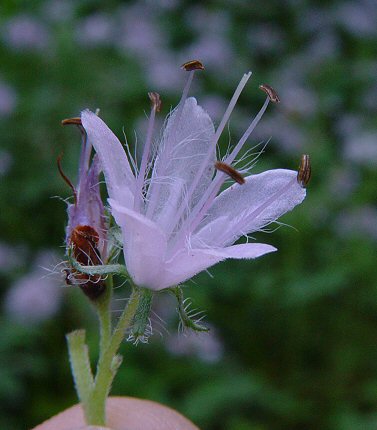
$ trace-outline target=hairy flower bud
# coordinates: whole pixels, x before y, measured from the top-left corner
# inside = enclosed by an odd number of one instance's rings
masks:
[[[106,258],[107,249],[106,244],[106,227],[104,209],[100,194],[99,183],[99,160],[95,155],[90,162],[92,148],[87,139],[87,135],[81,124],[81,118],[74,118],[61,121],[63,125],[72,124],[77,125],[82,135],[82,148],[81,152],[78,184],[75,188],[63,172],[61,166],[60,157],[58,161],[58,168],[63,178],[73,190],[74,198],[73,204],[68,204],[68,222],[66,230],[66,242],[67,250],[76,261],[84,266],[101,265]],[[101,296],[105,289],[105,283],[100,275],[91,275],[80,273],[72,268],[66,270],[66,282],[70,285],[79,285],[82,290],[89,298],[93,300]]]

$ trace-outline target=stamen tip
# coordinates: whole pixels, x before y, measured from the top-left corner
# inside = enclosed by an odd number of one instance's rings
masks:
[[[205,70],[205,69],[201,61],[197,60],[192,60],[183,64],[183,65],[180,67],[186,71],[201,70]]]
[[[311,176],[311,166],[310,159],[309,155],[303,154],[301,158],[299,169],[297,175],[297,181],[300,186],[304,188],[307,186],[310,180]]]
[[[276,103],[280,103],[280,99],[277,93],[270,85],[266,84],[262,84],[260,85],[259,86],[259,90],[260,89],[266,93],[269,98],[271,102]]]
[[[155,92],[148,92],[148,96],[152,103],[152,107],[154,108],[156,112],[160,112],[162,103],[161,99],[159,94]]]
[[[241,173],[239,172],[231,166],[221,161],[217,161],[215,164],[215,168],[220,171],[226,174],[239,184],[242,185],[245,183],[245,180]]]
[[[61,123],[63,126],[68,125],[77,125],[82,126],[81,118],[79,117],[73,117],[75,118],[70,118],[62,120]]]

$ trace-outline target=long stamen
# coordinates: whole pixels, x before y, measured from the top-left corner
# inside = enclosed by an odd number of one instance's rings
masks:
[[[270,86],[266,84],[263,84],[258,87],[267,94],[266,99],[262,107],[236,146],[229,156],[227,157],[225,161],[227,164],[231,164],[234,160],[245,143],[250,135],[253,131],[259,122],[266,110],[270,101],[273,103],[280,103],[280,99],[276,91]]]
[[[266,110],[270,101],[270,97],[267,97],[262,107],[256,116],[235,147],[229,156],[224,160],[227,164],[231,164],[234,160],[253,131],[259,122]]]
[[[87,139],[87,135],[85,130],[82,124],[81,118],[77,117],[72,117],[74,118],[70,118],[62,120],[61,123],[63,126],[68,125],[76,125],[81,133],[82,139],[81,153],[80,157],[79,168],[79,180],[78,189],[80,189],[81,183],[85,179],[87,171],[88,171],[92,146],[88,143]]]
[[[196,228],[207,212],[225,180],[226,176],[223,172],[218,172],[211,184],[206,191],[199,202],[191,213],[189,219],[188,217],[187,222],[191,221],[189,226],[189,230],[192,231]],[[244,144],[262,117],[269,103],[270,99],[267,97],[262,107],[236,146],[228,157],[223,161],[228,165],[232,163],[238,154]]]
[[[226,176],[223,172],[218,172],[210,185],[202,197],[183,224],[177,236],[174,249],[178,246],[184,235],[189,231],[193,232],[206,214],[213,202],[225,180]],[[259,122],[267,108],[268,105],[271,100],[269,93],[262,107],[229,156],[224,161],[228,166],[232,163],[245,143],[248,138]]]
[[[77,192],[71,181],[69,179],[64,173],[61,165],[62,153],[58,156],[57,161],[57,166],[60,174],[63,179],[73,191],[74,199],[74,203],[76,206],[77,202]]]
[[[244,74],[235,91],[232,97],[214,136],[213,140],[210,142],[207,154],[194,179],[186,195],[183,200],[171,225],[171,231],[168,233],[171,233],[181,218],[188,205],[189,201],[195,190],[206,168],[210,162],[219,139],[241,94],[247,82],[251,76],[251,72],[246,73],[248,74]]]
[[[196,70],[203,70],[204,68],[201,62],[194,60],[182,65],[183,69],[189,72],[189,75],[183,91],[181,99],[176,110],[174,122],[171,127],[172,134],[164,145],[166,145],[162,152],[160,161],[161,171],[155,173],[157,177],[164,177],[166,169],[169,163],[169,158],[171,154],[171,145],[175,142],[175,138],[179,122],[180,122],[185,102]],[[161,183],[156,181],[152,186],[154,191],[151,194],[151,198],[148,205],[147,213],[147,217],[151,218],[152,217],[157,204],[160,193]]]
[[[143,187],[145,176],[147,166],[149,158],[151,146],[154,127],[155,122],[155,118],[156,112],[159,112],[161,108],[161,100],[159,94],[151,91],[148,95],[152,103],[151,113],[149,118],[147,134],[142,157],[139,174],[136,181],[135,188],[135,195],[134,208],[136,211],[140,210],[140,207],[143,200]]]
[[[262,107],[252,122],[231,153],[224,161],[226,164],[230,164],[233,162],[245,143],[246,141],[257,125],[265,112],[271,99],[268,95]],[[201,211],[200,212],[197,222],[195,223],[195,227],[192,226],[192,228],[196,228],[196,227],[203,217],[208,209],[213,200],[216,196],[220,189],[224,181],[226,176],[222,173],[218,173],[215,177],[211,185],[207,191],[207,196],[202,196],[207,198]]]

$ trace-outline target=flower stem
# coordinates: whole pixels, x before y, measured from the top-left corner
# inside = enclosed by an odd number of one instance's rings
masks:
[[[87,425],[106,425],[106,399],[108,395],[117,370],[118,370],[121,358],[117,353],[120,345],[126,333],[126,331],[132,322],[140,299],[140,290],[135,286],[127,306],[124,310],[106,346],[103,340],[100,344],[106,348],[101,351],[93,388],[90,393],[87,403],[84,409],[86,416]]]
[[[99,320],[100,328],[100,354],[103,354],[107,347],[110,341],[111,335],[111,303],[113,287],[113,279],[112,275],[108,275],[106,283],[106,288],[103,296],[98,299],[95,304]]]

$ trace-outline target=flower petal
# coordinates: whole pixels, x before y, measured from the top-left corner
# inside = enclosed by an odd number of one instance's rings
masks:
[[[133,196],[135,179],[123,147],[117,138],[102,120],[95,114],[88,110],[84,110],[81,115],[81,119],[89,140],[98,155],[101,162],[101,166],[104,172],[108,191],[110,198],[116,200],[125,207],[133,207]]]
[[[215,157],[215,145],[213,149],[213,155],[197,184],[190,195],[187,195],[201,165],[207,156],[210,142],[213,138],[215,131],[212,121],[209,116],[197,103],[196,99],[192,97],[186,100],[179,118],[177,118],[178,108],[171,114],[167,122],[157,156],[152,177],[149,200],[154,200],[153,194],[158,190],[159,195],[154,214],[150,216],[159,222],[164,229],[169,227],[174,214],[182,203],[184,198],[186,199],[185,206],[189,208],[195,204],[208,186],[213,176]]]
[[[195,249],[183,250],[178,253],[170,260],[166,263],[163,278],[158,289],[168,288],[183,282],[200,272],[212,266],[221,261],[229,258],[240,259],[253,259],[268,253],[276,251],[274,247],[266,244],[256,243],[247,243],[228,247],[221,249]]]
[[[161,281],[167,244],[165,235],[161,229],[155,223],[144,216],[119,204],[112,199],[109,199],[113,215],[117,223],[122,229],[125,258],[127,269],[135,284],[141,287],[149,288],[154,290],[158,289]]]
[[[68,205],[68,223],[66,231],[67,235],[67,240],[70,236],[73,229],[79,225],[87,225],[93,227],[98,234],[101,240],[105,241],[105,213],[103,204],[101,199],[99,183],[99,176],[100,172],[98,156],[94,155],[89,171],[82,173],[79,179],[79,187],[77,190],[77,203]]]
[[[235,241],[241,236],[261,229],[295,207],[303,201],[307,191],[296,182],[297,172],[283,169],[277,169],[246,177],[246,183],[242,185],[235,184],[224,191],[215,199],[213,204],[210,208],[207,216],[202,223],[199,231],[192,236],[192,246],[225,246]]]

